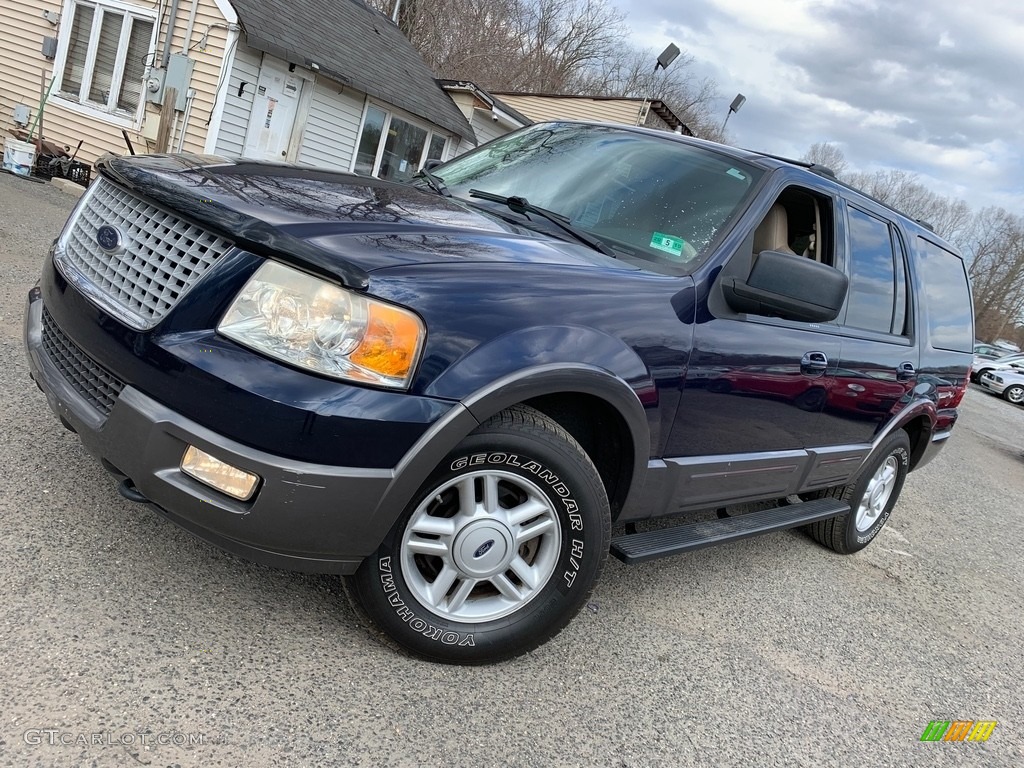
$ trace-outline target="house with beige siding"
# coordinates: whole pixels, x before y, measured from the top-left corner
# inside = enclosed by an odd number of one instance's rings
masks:
[[[555,120],[574,120],[646,126],[692,136],[692,132],[662,100],[616,97],[598,97],[562,94],[541,94],[514,92],[489,92],[473,82],[454,80],[438,80],[462,112],[474,131],[475,141],[461,141],[453,148],[452,155],[460,154],[512,131],[534,123]]]
[[[440,85],[448,94],[464,115],[472,128],[476,138],[476,142],[462,141],[455,148],[453,154],[459,154],[514,130],[530,125],[533,121],[489,92],[472,82],[455,80],[439,80]]]
[[[692,136],[692,131],[662,100],[650,98],[600,97],[560,94],[542,94],[494,91],[491,95],[534,122],[553,120],[578,120],[616,123],[628,125],[645,125]]]
[[[124,130],[138,152],[154,151],[159,137],[168,150],[296,162],[399,179],[411,177],[428,158],[447,159],[461,146],[474,146],[478,140],[466,117],[442,89],[420,57],[390,19],[357,0],[1,0],[0,5],[0,135],[33,129],[44,94],[43,135],[51,143],[73,147],[83,142],[77,158],[90,163],[103,153],[125,154]]]

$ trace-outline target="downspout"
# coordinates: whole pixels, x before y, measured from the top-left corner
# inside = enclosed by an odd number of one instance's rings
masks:
[[[191,42],[198,6],[198,0],[192,0],[190,12],[187,24],[186,31],[181,50],[183,54],[188,55],[190,51]]]
[[[186,107],[183,116],[183,121],[177,142],[176,153],[182,152],[194,101],[197,91],[193,88],[189,88],[187,94]]]
[[[171,51],[171,47],[179,6],[179,0],[171,0],[171,4],[167,24],[167,31],[162,56],[162,68],[166,69],[168,65]]]

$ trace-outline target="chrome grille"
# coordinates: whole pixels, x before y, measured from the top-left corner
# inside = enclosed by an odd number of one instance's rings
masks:
[[[230,242],[145,201],[101,177],[88,191],[59,244],[56,261],[63,274],[93,301],[129,325],[140,330],[152,328],[175,306],[180,299],[231,246]],[[111,251],[102,250],[97,240],[97,231],[105,225],[116,228],[121,235],[121,246]]]
[[[42,318],[42,345],[45,352],[55,366],[76,391],[101,413],[108,416],[124,385],[122,381],[99,365],[59,328],[48,311],[44,307]]]

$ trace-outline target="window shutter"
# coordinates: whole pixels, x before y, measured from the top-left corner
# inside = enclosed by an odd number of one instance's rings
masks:
[[[81,90],[83,76],[88,50],[94,12],[93,6],[75,5],[66,61],[61,84],[61,91],[77,96]]]
[[[117,107],[134,113],[137,109],[140,101],[142,90],[142,80],[145,70],[145,60],[149,50],[149,46],[152,36],[153,22],[132,18],[130,35],[128,43],[121,88],[117,103]]]
[[[124,19],[123,15],[104,10],[103,12],[95,62],[88,100],[106,105],[109,101],[111,84],[118,51],[122,24]]]

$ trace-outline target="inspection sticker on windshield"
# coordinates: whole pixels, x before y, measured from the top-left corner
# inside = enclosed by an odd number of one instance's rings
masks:
[[[681,238],[657,232],[652,235],[650,243],[650,247],[669,253],[676,256],[680,256],[685,245],[685,241]]]

